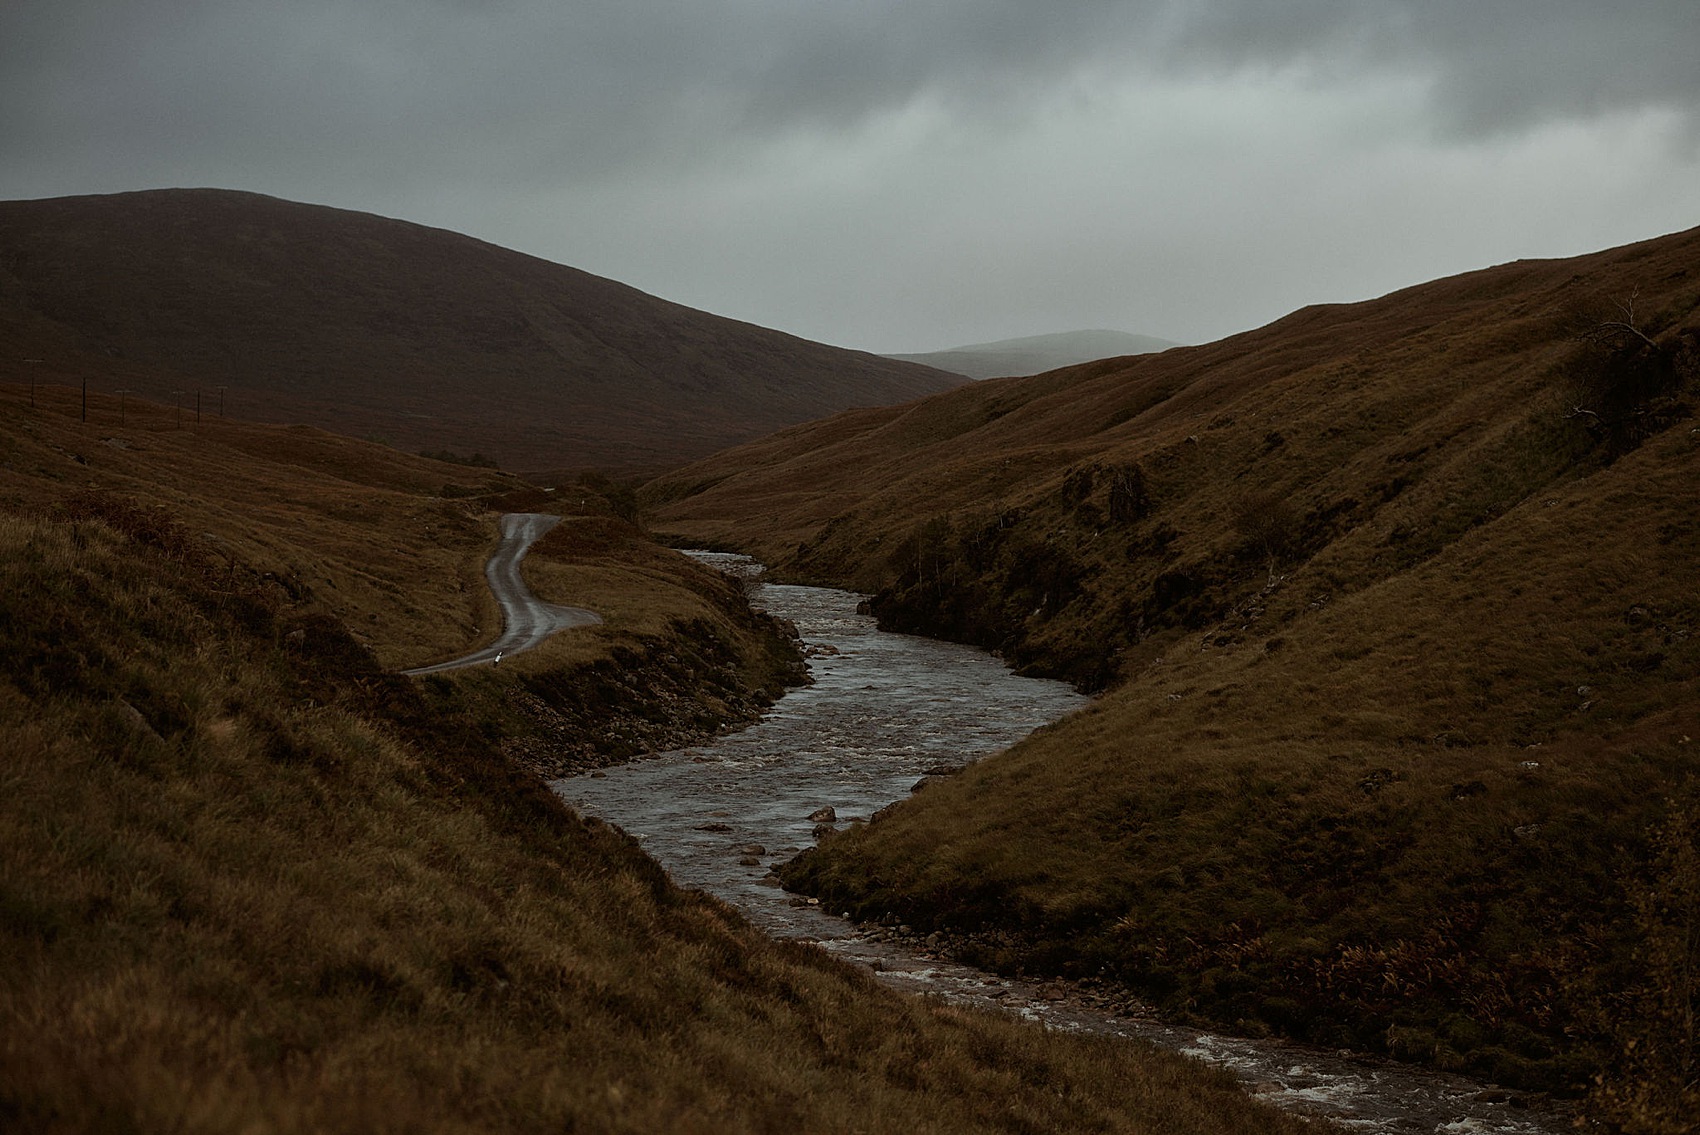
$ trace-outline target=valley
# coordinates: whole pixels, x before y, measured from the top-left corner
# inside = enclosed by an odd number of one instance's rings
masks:
[[[1175,0],[1134,3],[310,3],[0,0],[0,1135],[1700,1135],[1700,162],[1700,3]]]
[[[303,424],[268,424],[156,397],[187,373],[138,337],[98,359],[57,285],[0,279],[8,358],[0,394],[7,795],[0,919],[7,954],[0,1114],[43,1130],[268,1127],[277,1130],[1299,1130],[1221,1075],[1141,1044],[1040,1032],[990,1012],[896,996],[859,967],[768,937],[722,900],[679,888],[626,832],[564,806],[544,785],[712,741],[756,722],[809,677],[794,625],[750,606],[745,587],[663,545],[746,552],[770,564],[770,580],[862,591],[879,626],[993,650],[1019,674],[1068,682],[1092,704],[855,825],[760,866],[869,931],[901,924],[949,958],[1032,988],[1057,983],[1148,1004],[1169,1026],[1342,1049],[1472,1077],[1520,1099],[1558,1098],[1609,1129],[1674,1132],[1691,1109],[1700,833],[1694,772],[1699,564],[1700,229],[1568,261],[1517,262],[1354,304],[1317,307],[1217,343],[891,397],[787,425],[721,451],[693,429],[642,425],[654,449],[606,451],[608,469],[521,478],[485,463],[431,458]],[[509,657],[484,569],[508,515],[540,516],[519,580],[548,610],[596,613]],[[470,399],[465,430],[428,439],[447,456],[509,428]],[[503,649],[502,665],[432,668]],[[90,310],[128,312],[139,300],[116,292]],[[558,411],[523,405],[547,429]]]
[[[966,387],[911,406],[852,412],[778,434],[651,481],[641,497],[668,539],[741,549],[771,564],[778,578],[865,590],[882,625],[994,648],[1022,673],[1064,678],[1100,696],[1095,706],[784,867],[785,883],[865,921],[890,917],[957,941],[960,959],[1004,973],[1114,979],[1179,1019],[1396,1055],[1530,1089],[1591,1096],[1620,1123],[1692,1109],[1680,1071],[1693,1042],[1683,1028],[1691,884],[1696,594],[1696,381],[1700,374],[1700,233],[1690,232],[1570,261],[1512,263],[1350,305],[1315,308],[1219,343]]]
[[[1277,1038],[1234,1038],[1194,1025],[1163,1020],[1124,986],[1095,978],[1077,981],[995,974],[946,960],[962,946],[945,935],[917,931],[890,914],[853,924],[828,905],[780,889],[777,872],[805,846],[830,843],[913,795],[930,791],[1039,729],[1049,729],[1090,703],[1059,681],[1016,677],[992,657],[975,648],[878,630],[853,592],[758,582],[751,602],[798,625],[814,682],[790,693],[761,721],[739,732],[616,768],[552,782],[551,787],[582,814],[620,825],[683,886],[698,887],[734,905],[761,929],[780,938],[819,943],[836,957],[868,968],[881,983],[900,990],[943,997],[955,1004],[1006,1011],[1053,1029],[1143,1039],[1229,1070],[1257,1097],[1289,1110],[1367,1130],[1438,1130],[1450,1127],[1503,1135],[1568,1131],[1574,1112],[1539,1096],[1509,1091],[1360,1053],[1303,1046]],[[743,558],[700,553],[738,573],[752,569]]]
[[[0,1118],[27,1131],[768,1131],[775,1130],[1296,1132],[1313,1128],[1246,1097],[1229,1077],[1143,1045],[1045,1033],[998,1015],[901,996],[820,951],[767,938],[724,902],[677,887],[625,833],[565,808],[541,780],[703,740],[755,719],[801,673],[794,641],[723,576],[643,539],[606,482],[542,487],[304,428],[184,418],[165,406],[53,386],[0,385],[0,742],[6,751],[0,827]],[[543,600],[595,608],[603,623],[567,629],[501,664],[408,678],[395,670],[464,651],[495,632],[495,605],[480,577],[502,514],[549,507],[565,515],[526,553],[526,580]]]

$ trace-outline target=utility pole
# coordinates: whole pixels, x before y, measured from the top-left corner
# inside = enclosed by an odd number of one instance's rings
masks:
[[[120,414],[120,425],[124,426],[126,419],[127,394],[131,392],[128,388],[123,388],[118,391],[121,397]]]
[[[225,415],[225,393],[227,389],[226,385],[218,385],[217,389],[219,396],[219,417],[222,419]]]
[[[28,366],[30,390],[30,406],[33,411],[36,405],[35,395],[36,385],[36,370],[33,364],[41,364],[44,360],[37,358],[29,358],[22,361]]]
[[[195,421],[197,432],[201,419],[201,390],[198,386],[195,393]]]
[[[174,399],[175,414],[174,415],[174,429],[181,427],[182,407],[182,396],[185,392],[179,389],[172,392]]]
[[[87,378],[86,375],[82,377],[81,386],[81,421],[86,424],[87,418]]]

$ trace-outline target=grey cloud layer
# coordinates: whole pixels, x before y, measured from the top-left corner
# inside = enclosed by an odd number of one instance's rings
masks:
[[[35,161],[148,170],[218,156],[261,163],[354,161],[427,175],[499,167],[521,182],[586,180],[639,166],[674,164],[778,133],[843,129],[928,95],[964,114],[1021,103],[1036,91],[1072,78],[1299,68],[1324,85],[1388,73],[1428,83],[1436,131],[1465,138],[1521,129],[1549,120],[1661,105],[1700,120],[1700,4],[1689,0],[1335,0],[1057,0],[1038,6],[1023,0],[549,0],[301,2],[242,0],[9,0],[0,13],[0,158],[27,167]]]
[[[1514,256],[1572,254],[1694,224],[1692,186],[1700,158],[1700,3],[1695,0],[1007,0],[0,0],[0,198],[178,185],[234,187],[440,225],[614,277],[684,303],[849,346],[911,351],[1081,326],[1113,326],[1194,340],[1238,330],[1310,302],[1346,300]]]
[[[1185,60],[1235,66],[1300,63],[1338,74],[1389,66],[1429,79],[1441,130],[1470,136],[1519,129],[1552,119],[1584,117],[1651,106],[1667,107],[1693,118],[1700,115],[1700,6],[1686,0],[1634,0],[1612,5],[1589,0],[1293,0],[1278,5],[1245,0],[1196,0],[1176,26],[1178,55]]]

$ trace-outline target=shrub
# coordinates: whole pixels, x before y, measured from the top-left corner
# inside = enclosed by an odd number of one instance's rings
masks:
[[[1288,500],[1274,490],[1264,489],[1244,493],[1232,505],[1231,519],[1235,530],[1241,539],[1244,555],[1267,563],[1272,573],[1275,564],[1293,549],[1299,525],[1299,513]]]

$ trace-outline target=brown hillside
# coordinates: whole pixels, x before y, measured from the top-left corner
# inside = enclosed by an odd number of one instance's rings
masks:
[[[621,284],[445,231],[362,214],[219,190],[174,190],[0,203],[0,380],[27,381],[26,366],[46,379],[132,389],[161,402],[202,398],[204,409],[216,405],[222,385],[227,413],[257,420],[302,422],[419,451],[481,452],[514,469],[665,468],[788,425],[854,406],[891,404],[948,388],[961,376],[823,345],[671,304]]]
[[[1680,1070],[1693,1056],[1696,985],[1671,977],[1700,962],[1682,928],[1700,906],[1692,778],[1700,654],[1700,436],[1700,229],[1570,261],[1513,263],[1351,305],[1314,308],[1216,344],[964,388],[906,407],[840,415],[701,462],[646,488],[658,526],[680,538],[748,547],[790,575],[865,588],[886,625],[983,643],[1025,667],[1107,691],[1094,707],[799,862],[791,881],[858,912],[956,932],[965,955],[1005,968],[1117,976],[1178,1013],[1396,1053],[1527,1085],[1574,1092],[1604,1074],[1597,1106],[1660,1131],[1657,1116],[1694,1113]]]
[[[774,630],[729,579],[643,540],[588,483],[542,493],[508,475],[448,465],[306,427],[181,419],[172,408],[94,393],[85,422],[79,389],[0,385],[0,954],[0,1129],[36,1132],[939,1132],[1119,1131],[1187,1135],[1316,1130],[1250,1099],[1227,1075],[1145,1047],[1055,1034],[1020,1022],[899,995],[816,949],[770,940],[717,900],[675,888],[629,836],[572,812],[509,756],[531,757],[524,710],[541,706],[552,741],[616,760],[685,702],[703,732],[725,724],[737,684],[758,695]],[[500,667],[408,679],[390,668],[468,646],[492,621],[479,573],[499,510],[559,508],[566,518],[525,560],[538,594],[599,609],[606,624],[564,634]]]
[[[912,405],[855,411],[788,429],[658,478],[646,491],[659,527],[688,538],[727,541],[754,549],[780,569],[807,576],[813,559],[797,549],[834,519],[833,532],[816,549],[834,553],[832,576],[873,590],[896,577],[883,542],[893,530],[938,514],[1038,501],[1075,465],[1130,457],[1169,470],[1185,457],[1188,473],[1162,473],[1186,491],[1305,485],[1322,494],[1338,456],[1369,457],[1378,443],[1404,449],[1427,430],[1444,434],[1443,452],[1454,452],[1536,398],[1563,415],[1574,405],[1570,367],[1589,353],[1577,335],[1631,299],[1644,325],[1679,326],[1700,287],[1700,229],[1614,251],[1563,261],[1520,262],[1404,290],[1370,302],[1305,308],[1267,327],[1202,346],[1083,365],[1032,377],[979,382]],[[1420,464],[1432,469],[1439,454],[1431,445]]]

